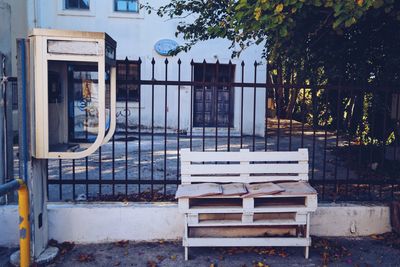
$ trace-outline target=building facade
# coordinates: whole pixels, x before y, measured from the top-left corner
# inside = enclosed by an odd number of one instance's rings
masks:
[[[264,83],[266,76],[266,63],[261,57],[262,47],[254,46],[243,52],[240,57],[232,59],[232,65],[228,65],[232,52],[229,48],[231,42],[221,39],[211,40],[199,43],[186,53],[182,52],[176,56],[162,56],[155,49],[155,44],[162,39],[172,40],[179,44],[184,44],[183,40],[174,36],[179,20],[162,18],[139,9],[140,0],[32,0],[26,2],[26,23],[26,29],[41,28],[107,32],[117,43],[117,51],[119,82],[117,82],[117,97],[118,129],[122,130],[128,122],[130,130],[138,126],[139,102],[141,100],[141,127],[148,128],[152,125],[157,128],[165,128],[165,112],[167,112],[167,128],[172,131],[176,130],[179,121],[180,130],[186,131],[206,127],[207,132],[216,127],[231,128],[231,133],[238,133],[242,127],[244,134],[253,134],[254,104],[256,112],[255,133],[263,137],[265,125],[265,90],[257,90],[256,102],[254,103],[254,90],[245,90],[242,96],[240,88],[215,88],[211,86],[204,88],[191,88],[187,86],[180,86],[180,97],[178,101],[178,87],[169,85],[167,96],[165,92],[165,86],[154,86],[154,106],[150,86],[142,85],[140,89],[134,85],[128,85],[121,81],[127,78],[134,80],[141,79],[152,80],[152,59],[155,58],[154,73],[154,80],[165,80],[165,58],[169,60],[167,80],[178,80],[178,59],[182,60],[181,69],[181,80],[237,82],[242,81],[241,61],[245,62],[243,82],[254,82],[254,61],[260,62],[257,68],[257,82]],[[155,7],[167,3],[169,0],[149,0],[149,4]],[[178,116],[178,102],[180,107],[180,116]],[[207,62],[206,66],[202,65],[203,59]],[[216,72],[216,61],[220,63]],[[212,105],[216,100],[219,105]],[[15,74],[15,64],[12,72]],[[140,57],[141,65],[137,62]],[[194,65],[189,64],[193,59]],[[128,99],[128,104],[123,100]]]

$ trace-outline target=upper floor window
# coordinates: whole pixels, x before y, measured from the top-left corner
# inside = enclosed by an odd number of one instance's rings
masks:
[[[118,12],[130,12],[137,13],[139,10],[138,0],[114,0],[114,10]]]
[[[65,9],[74,9],[89,10],[89,0],[65,0]]]

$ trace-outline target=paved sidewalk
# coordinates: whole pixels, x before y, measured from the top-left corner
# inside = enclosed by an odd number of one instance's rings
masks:
[[[183,251],[180,242],[136,243],[122,241],[115,243],[92,245],[83,245],[63,244],[59,245],[63,254],[59,256],[55,263],[48,265],[53,267],[70,266],[94,267],[107,266],[147,266],[151,267],[160,266],[172,267],[185,266],[194,266],[218,267],[229,266],[250,267],[255,266],[259,267],[272,266],[378,266],[400,266],[400,251],[398,243],[394,245],[387,241],[387,237],[378,236],[373,238],[332,238],[326,239],[314,238],[309,260],[303,259],[303,248],[228,248],[224,249],[202,248],[194,248],[190,250],[191,260],[184,262],[183,257]],[[12,250],[0,249],[0,266],[6,266],[6,257]]]

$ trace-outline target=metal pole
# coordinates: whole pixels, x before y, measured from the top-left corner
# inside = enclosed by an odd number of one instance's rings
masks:
[[[19,229],[20,235],[20,267],[30,267],[30,237],[31,233],[30,233],[29,210],[29,198],[28,189],[25,183],[20,179],[18,179],[20,186],[18,190],[19,215],[20,219]]]
[[[4,147],[5,135],[5,102],[4,96],[5,90],[6,78],[4,74],[5,70],[5,57],[2,53],[1,55],[2,67],[2,73],[0,79],[1,86],[0,97],[0,155],[3,155],[0,159],[0,184],[4,184],[5,182],[5,155],[5,145]],[[4,198],[0,196],[0,204],[4,204]]]
[[[20,246],[20,267],[30,267],[30,233],[29,210],[29,198],[28,189],[26,185],[22,179],[17,179],[9,182],[5,184],[0,185],[0,196],[1,196],[14,191],[14,190],[18,190],[18,196],[19,224]]]

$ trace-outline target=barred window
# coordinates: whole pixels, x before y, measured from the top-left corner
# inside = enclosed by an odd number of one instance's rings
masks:
[[[117,63],[117,101],[134,101],[138,102],[140,98],[139,85],[134,83],[137,81],[140,79],[140,64],[136,61],[122,60],[118,60]]]

